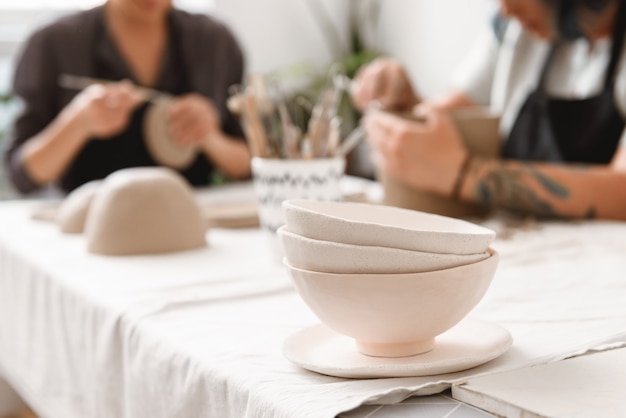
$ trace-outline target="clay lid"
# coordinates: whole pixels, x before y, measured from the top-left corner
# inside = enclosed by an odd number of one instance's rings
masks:
[[[162,167],[132,168],[120,170],[109,175],[103,182],[93,199],[86,219],[85,232],[87,239],[88,251],[95,254],[114,255],[155,254],[188,250],[206,246],[205,227],[191,188],[182,176],[170,169]]]

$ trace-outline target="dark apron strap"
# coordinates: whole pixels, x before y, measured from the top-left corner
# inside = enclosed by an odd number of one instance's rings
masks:
[[[617,69],[621,58],[624,45],[624,41],[626,37],[626,1],[620,0],[619,3],[615,25],[613,32],[613,42],[611,50],[611,56],[605,80],[605,86],[612,86],[614,85]]]

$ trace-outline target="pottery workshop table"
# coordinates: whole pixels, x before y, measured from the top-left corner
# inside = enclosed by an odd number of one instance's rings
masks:
[[[365,404],[395,404],[410,396],[436,393],[470,378],[556,361],[593,350],[602,350],[626,345],[626,228],[625,222],[534,223],[512,226],[496,218],[486,222],[500,234],[492,246],[500,252],[500,265],[487,295],[470,315],[474,318],[499,324],[507,328],[515,339],[510,350],[495,360],[470,370],[438,376],[373,379],[346,379],[322,375],[302,369],[284,358],[281,351],[284,339],[319,322],[295,293],[285,269],[271,260],[264,235],[257,229],[212,229],[207,232],[208,247],[199,250],[159,256],[111,257],[89,255],[82,236],[62,235],[54,225],[31,219],[32,210],[42,202],[18,201],[0,203],[0,373],[44,417],[168,417],[332,417]],[[217,189],[203,197],[231,198],[228,189]]]

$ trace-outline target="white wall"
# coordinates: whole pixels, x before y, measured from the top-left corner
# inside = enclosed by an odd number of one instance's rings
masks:
[[[423,97],[433,97],[446,91],[452,73],[463,58],[478,32],[487,23],[488,13],[494,1],[481,0],[385,0],[379,31],[380,48],[390,55],[398,58],[405,62],[417,88]]]
[[[421,94],[425,97],[431,97],[444,92],[453,69],[457,66],[481,26],[485,24],[488,6],[494,0],[383,0],[377,35],[373,41],[380,50],[405,62]],[[337,23],[347,33],[347,14],[350,1],[364,3],[368,0],[215,0],[217,13],[230,24],[240,38],[246,52],[249,71],[270,72],[306,60],[314,62],[321,67],[330,62],[331,57],[321,32],[307,6],[307,2],[316,1],[327,7]]]
[[[404,61],[422,94],[429,97],[444,91],[451,72],[461,60],[480,26],[484,24],[486,11],[495,0],[383,0],[376,45],[383,51]],[[214,2],[217,13],[235,30],[243,45],[250,71],[269,72],[288,67],[306,61],[321,69],[332,60],[333,56],[327,45],[325,36],[308,7],[307,2],[316,2],[326,8],[344,37],[343,43],[348,32],[346,25],[350,1],[365,3],[369,0],[176,0],[181,4],[205,4],[208,10]],[[9,12],[0,8],[0,35],[8,36],[19,31],[23,22],[13,18]],[[13,51],[15,44],[3,44],[0,38],[0,46]],[[0,0],[0,6],[9,4],[9,0]],[[33,17],[39,17],[39,13],[35,12]],[[15,9],[15,2],[11,1]]]
[[[237,35],[245,51],[247,59],[247,70],[255,72],[273,72],[305,61],[319,69],[331,62],[332,54],[327,44],[325,36],[307,5],[308,1],[317,1],[321,7],[325,7],[344,37],[348,30],[344,23],[347,19],[348,0],[215,0],[217,15],[227,22]]]

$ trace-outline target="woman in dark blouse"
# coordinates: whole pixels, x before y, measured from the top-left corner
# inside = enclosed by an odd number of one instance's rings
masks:
[[[241,83],[243,75],[243,59],[240,47],[230,31],[221,23],[210,17],[174,9],[170,0],[108,0],[103,6],[65,17],[35,32],[27,42],[17,66],[13,90],[23,101],[23,111],[15,123],[10,144],[5,156],[10,178],[17,189],[26,194],[54,182],[67,192],[89,181],[103,178],[114,171],[129,167],[158,165],[146,147],[142,121],[151,103],[146,102],[135,86],[149,87],[175,96],[167,115],[171,138],[183,144],[195,144],[200,150],[192,164],[178,171],[193,185],[207,185],[214,170],[218,169],[230,178],[244,178],[250,175],[250,155],[238,123],[226,106],[229,86]],[[62,87],[58,81],[65,75],[89,77],[116,81],[110,84],[91,86],[79,92]]]

